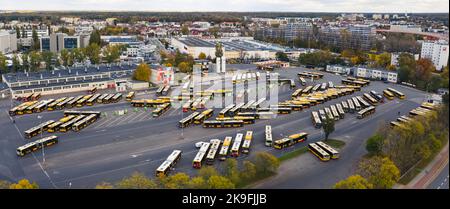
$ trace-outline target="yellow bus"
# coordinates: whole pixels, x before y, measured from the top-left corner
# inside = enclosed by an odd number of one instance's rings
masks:
[[[330,159],[330,155],[318,145],[315,143],[310,143],[308,146],[309,151],[313,153],[315,155],[322,161],[329,161]]]
[[[393,100],[394,98],[394,94],[387,90],[383,90],[383,96],[390,100]]]

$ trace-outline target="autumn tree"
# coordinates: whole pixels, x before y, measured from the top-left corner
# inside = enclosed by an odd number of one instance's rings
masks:
[[[432,73],[433,72],[436,70],[432,62],[428,59],[423,58],[418,60],[417,59],[416,66],[415,75],[416,85],[420,87],[419,88],[427,90],[429,90],[425,88],[429,87],[427,85],[429,84],[431,79]]]
[[[67,49],[63,49],[60,54],[60,58],[62,62],[62,65],[65,66],[71,66],[72,64],[72,58],[71,54]]]
[[[71,55],[73,61],[79,63],[81,63],[85,61],[86,57],[86,55],[83,49],[77,48],[76,48],[72,50]]]
[[[189,29],[187,25],[183,25],[185,26],[182,26],[181,31],[183,35],[189,35]]]
[[[120,55],[120,51],[119,46],[115,45],[109,45],[104,49],[103,54],[105,59],[107,63],[111,63],[119,59]]]
[[[382,150],[383,144],[383,140],[384,140],[382,136],[378,134],[375,134],[368,139],[366,143],[366,149],[369,153],[370,154],[380,154]]]
[[[202,52],[198,55],[198,59],[201,59],[202,60],[207,58],[206,54],[203,52]]]
[[[11,182],[4,180],[0,180],[0,189],[9,189],[11,184]]]
[[[387,157],[374,156],[370,158],[362,160],[359,164],[357,173],[366,178],[372,184],[374,188],[379,189],[389,189],[393,187],[400,177],[400,172],[396,165]]]
[[[208,190],[209,189],[234,189],[235,187],[235,186],[228,178],[221,176],[213,175],[215,176],[211,176],[207,181]]]
[[[156,183],[151,180],[151,179],[147,177],[142,173],[138,172],[134,172],[130,177],[127,177],[123,179],[116,184],[116,187],[120,189],[153,189],[157,187]]]
[[[5,57],[1,51],[0,52],[0,72],[7,72],[8,68],[7,69],[6,59],[6,55]]]
[[[235,185],[239,183],[240,181],[240,179],[238,167],[238,163],[236,159],[232,158],[228,158],[224,163],[222,166],[223,166],[224,176],[231,180]]]
[[[240,173],[240,179],[243,181],[251,181],[256,175],[257,170],[256,165],[249,161],[245,160],[243,162],[243,167],[241,172]]]
[[[143,63],[141,63],[136,69],[133,74],[133,79],[136,80],[149,82],[150,80],[151,72],[150,68],[147,64]]]
[[[84,53],[88,59],[89,59],[92,64],[99,64],[101,60],[100,59],[100,53],[101,51],[100,46],[95,43],[89,45],[85,48],[84,49]]]
[[[190,182],[190,177],[186,174],[181,172],[164,178],[163,183],[165,188],[172,189],[181,189],[186,188],[188,187]]]
[[[377,67],[386,68],[389,64],[390,66],[391,58],[391,54],[387,52],[383,52],[385,53],[380,54],[377,56],[376,57],[375,62]]]
[[[205,179],[203,177],[197,176],[198,177],[194,177],[190,179],[188,186],[188,188],[193,189],[205,189],[207,186]]]
[[[189,67],[187,63],[185,62],[180,62],[182,63],[178,64],[178,66],[177,66],[180,71],[181,72],[185,73],[189,72]]]
[[[200,177],[204,178],[206,180],[210,178],[211,176],[215,176],[219,175],[217,171],[214,167],[208,166],[204,167],[203,167],[199,170],[198,175]]]
[[[30,181],[26,179],[22,179],[20,180],[16,183],[11,184],[9,188],[12,189],[38,189],[39,187],[36,182],[30,183]]]
[[[113,189],[114,187],[111,183],[107,182],[102,182],[98,184],[97,184],[95,188],[96,189]]]
[[[89,41],[89,45],[94,44],[99,45],[97,46],[101,46],[101,35],[99,31],[97,30],[93,30],[90,36]]]
[[[369,189],[373,188],[373,185],[370,183],[363,177],[359,175],[351,175],[353,176],[349,176],[347,179],[343,180],[340,181],[335,184],[333,188],[336,189]]]
[[[257,152],[254,157],[255,158],[251,161],[255,164],[256,168],[256,171],[257,175],[262,176],[270,175],[271,174],[276,173],[277,170],[280,165],[280,161],[276,157],[269,153],[265,152]]]
[[[334,119],[327,116],[326,115],[326,119],[323,121],[322,128],[325,134],[325,140],[328,140],[329,135],[333,132],[334,132],[335,128],[335,123]]]

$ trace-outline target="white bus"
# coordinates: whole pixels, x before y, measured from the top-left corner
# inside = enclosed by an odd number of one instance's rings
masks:
[[[174,167],[181,157],[182,150],[174,150],[167,158],[156,170],[156,176],[158,177],[162,176],[166,176],[169,171]]]
[[[271,147],[273,142],[272,136],[272,132],[271,127],[270,125],[266,125],[265,128],[265,146]]]
[[[241,143],[243,138],[243,134],[241,133],[237,133],[236,137],[235,138],[234,142],[231,149],[231,156],[234,157],[238,157],[239,155],[239,150],[241,146]]]
[[[193,161],[193,167],[198,169],[202,167],[202,161],[203,161],[208,150],[210,145],[210,143],[206,142],[204,143],[203,143],[195,157]]]
[[[210,139],[211,146],[208,153],[207,152],[206,160],[206,164],[211,165],[214,163],[215,157],[219,148],[221,141],[218,139],[212,139],[211,141]]]
[[[242,153],[247,154],[249,153],[250,149],[251,142],[253,137],[253,131],[247,131],[242,145]]]
[[[232,137],[230,136],[226,136],[222,144],[222,146],[219,152],[220,158],[218,158],[222,161],[226,160],[226,158],[228,154],[228,152],[232,142]]]
[[[319,113],[315,111],[313,111],[311,112],[311,116],[313,123],[313,124],[315,127],[316,128],[320,128],[322,125],[322,123],[319,116]]]

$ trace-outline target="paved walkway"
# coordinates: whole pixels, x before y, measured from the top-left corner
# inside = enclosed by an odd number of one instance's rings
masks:
[[[423,189],[427,188],[430,183],[440,174],[447,164],[449,160],[449,143],[447,143],[447,144],[433,160],[429,164],[426,168],[417,175],[411,182],[406,185],[397,185],[393,188],[402,189]]]

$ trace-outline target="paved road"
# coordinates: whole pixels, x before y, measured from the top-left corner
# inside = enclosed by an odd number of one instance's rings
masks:
[[[449,189],[449,166],[448,161],[445,167],[441,172],[435,179],[433,182],[432,181],[428,187],[428,189]]]
[[[3,135],[0,139],[0,178],[13,181],[23,178],[27,178],[37,182],[43,188],[68,188],[70,182],[73,188],[91,188],[101,181],[114,182],[136,171],[140,171],[152,177],[155,170],[174,149],[179,149],[183,151],[183,157],[176,167],[176,171],[184,172],[193,175],[198,171],[192,168],[191,163],[197,151],[193,146],[194,142],[216,138],[222,139],[226,136],[235,136],[236,132],[254,131],[254,140],[250,156],[240,156],[239,159],[251,157],[254,151],[268,151],[278,156],[306,144],[299,144],[281,151],[270,148],[264,146],[263,137],[264,126],[268,124],[272,125],[275,139],[301,131],[309,132],[309,141],[317,141],[321,139],[322,135],[319,129],[315,129],[311,123],[310,112],[338,102],[352,96],[346,96],[303,111],[281,116],[272,120],[259,120],[254,124],[235,129],[205,129],[199,126],[195,126],[183,129],[176,128],[177,122],[188,114],[172,109],[160,118],[151,118],[150,110],[139,109],[137,113],[126,102],[82,108],[88,110],[98,110],[107,113],[107,117],[103,117],[95,123],[79,132],[58,133],[61,142],[57,145],[45,149],[45,163],[42,163],[42,152],[37,152],[21,158],[17,157],[14,151],[19,146],[27,142],[21,135],[23,131],[39,123],[38,115],[43,116],[43,120],[56,120],[62,117],[62,111],[48,112],[17,117],[15,124],[11,123],[7,111],[10,106],[9,101],[5,100],[0,101],[0,129]],[[364,154],[364,141],[376,128],[381,123],[385,123],[395,119],[399,110],[404,114],[419,105],[425,97],[424,93],[405,87],[379,82],[372,82],[370,86],[352,95],[362,95],[364,91],[375,90],[380,92],[388,86],[394,87],[404,92],[409,98],[403,101],[394,100],[378,106],[375,114],[362,120],[357,120],[355,114],[346,114],[345,119],[338,121],[336,125],[337,129],[332,137],[345,139],[347,143],[340,160],[310,167],[308,175],[298,175],[296,182],[306,182],[297,184],[296,188],[327,188],[334,179],[342,179],[349,173],[354,161]],[[278,87],[280,92],[278,96],[281,100],[289,99],[292,92],[286,85]],[[296,78],[297,68],[291,68],[287,70],[279,70],[282,77]],[[317,82],[332,80],[336,85],[340,83],[340,77],[332,74],[326,74],[323,80]],[[128,114],[121,116],[114,116],[112,112],[128,108]],[[149,98],[153,95],[142,95]]]

